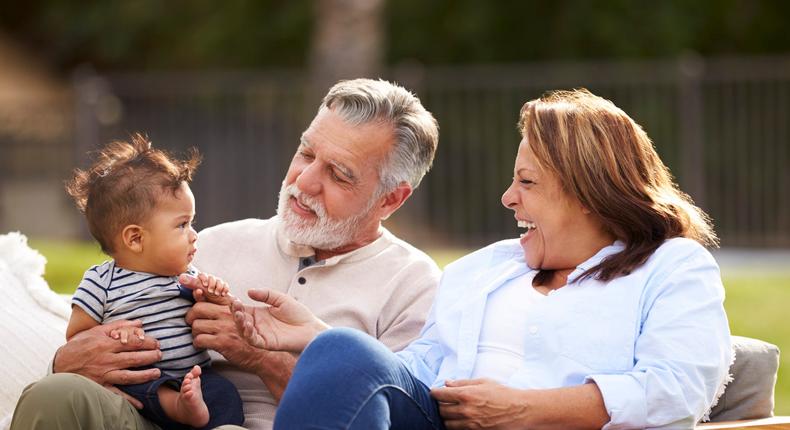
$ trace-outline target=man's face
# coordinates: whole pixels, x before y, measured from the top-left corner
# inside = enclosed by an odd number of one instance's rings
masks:
[[[350,125],[329,109],[322,109],[302,136],[300,145],[290,165],[281,190],[278,208],[278,214],[284,222],[286,235],[294,242],[324,250],[332,250],[357,242],[365,243],[377,238],[381,216],[380,211],[379,178],[377,169],[385,159],[393,144],[394,131],[391,125],[374,122],[357,126]]]

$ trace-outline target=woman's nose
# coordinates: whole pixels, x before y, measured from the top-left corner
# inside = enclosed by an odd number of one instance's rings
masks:
[[[509,209],[515,210],[515,206],[518,204],[517,199],[517,194],[514,189],[514,185],[513,183],[506,189],[501,198],[502,205]]]

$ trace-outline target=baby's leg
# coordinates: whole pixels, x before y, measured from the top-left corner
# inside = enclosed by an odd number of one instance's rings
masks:
[[[203,399],[200,377],[201,369],[199,366],[194,366],[192,370],[184,377],[180,392],[177,392],[164,386],[160,386],[157,392],[161,406],[169,418],[175,421],[195,427],[203,427],[208,423],[210,418],[208,409]]]

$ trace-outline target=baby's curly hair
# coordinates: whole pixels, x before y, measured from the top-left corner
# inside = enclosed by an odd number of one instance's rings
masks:
[[[111,256],[114,251],[115,237],[125,226],[145,221],[166,191],[175,194],[183,182],[189,183],[201,159],[197,150],[193,148],[189,150],[186,159],[180,160],[161,150],[153,149],[151,143],[146,136],[136,133],[131,136],[130,142],[114,141],[94,154],[94,164],[87,170],[75,169],[72,178],[66,182],[66,191],[74,200],[78,209],[85,214],[91,234],[99,243],[103,252]]]

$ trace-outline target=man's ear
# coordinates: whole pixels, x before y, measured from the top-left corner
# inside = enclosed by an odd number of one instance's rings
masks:
[[[133,252],[138,253],[142,252],[143,248],[143,228],[138,225],[133,224],[125,226],[122,232],[122,242],[123,246]]]
[[[411,195],[413,191],[411,185],[406,182],[401,182],[395,189],[384,196],[380,207],[381,215],[381,220],[385,220],[401,206]]]

